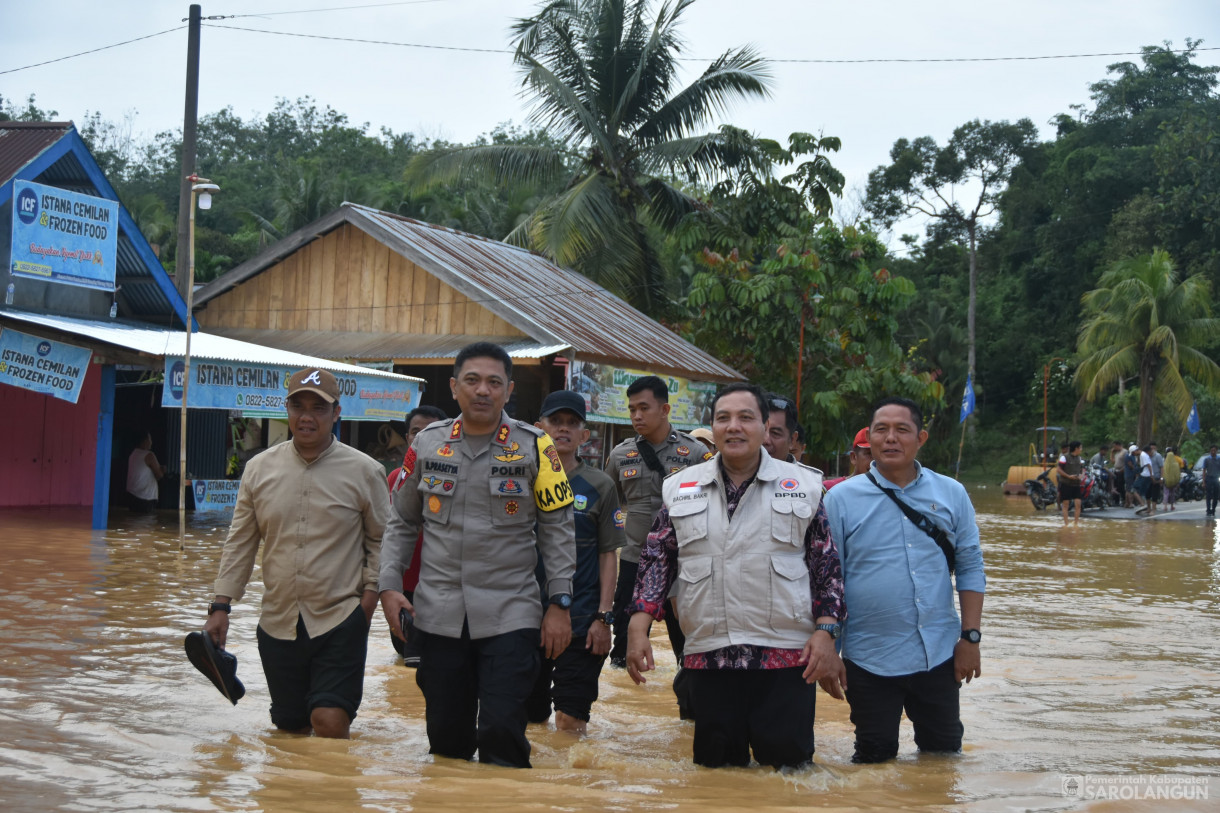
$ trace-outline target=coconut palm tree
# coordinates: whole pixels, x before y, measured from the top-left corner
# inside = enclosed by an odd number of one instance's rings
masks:
[[[479,178],[497,183],[556,189],[504,239],[539,250],[559,264],[574,268],[653,314],[662,303],[664,274],[656,245],[658,231],[670,229],[701,204],[681,189],[678,181],[707,179],[735,160],[736,149],[719,132],[699,133],[734,100],[767,97],[769,73],[761,57],[749,48],[726,51],[684,88],[677,87],[682,43],[677,34],[678,19],[695,0],[664,3],[652,18],[650,0],[554,0],[514,25],[515,55],[534,124],[545,128],[560,145],[494,144],[436,150],[415,157],[406,179],[424,186]]]
[[[1211,316],[1210,283],[1202,274],[1181,280],[1167,251],[1159,251],[1114,263],[1102,275],[1096,288],[1082,297],[1086,318],[1079,331],[1078,352],[1082,359],[1074,379],[1090,402],[1126,378],[1138,377],[1140,392],[1137,432],[1140,446],[1151,441],[1153,416],[1158,399],[1166,403],[1185,422],[1194,403],[1183,376],[1187,374],[1213,391],[1220,389],[1220,367],[1201,350],[1220,340],[1220,319]]]

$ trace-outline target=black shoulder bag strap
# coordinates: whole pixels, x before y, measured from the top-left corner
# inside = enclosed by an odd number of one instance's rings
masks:
[[[637,440],[637,448],[643,460],[649,469],[658,474],[664,476],[665,472],[656,452],[649,441],[641,436]]]
[[[940,548],[946,559],[950,574],[955,572],[955,551],[945,531],[923,514],[915,510],[898,498],[892,489],[888,489],[880,485],[871,472],[867,472],[866,476],[870,481],[896,504],[907,518],[921,530],[928,534]]]

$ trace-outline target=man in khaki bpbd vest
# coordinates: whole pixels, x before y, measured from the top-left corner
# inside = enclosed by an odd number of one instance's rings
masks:
[[[612,666],[624,668],[627,640],[627,611],[635,586],[640,550],[660,506],[662,481],[666,476],[711,457],[706,447],[692,436],[674,429],[667,420],[670,412],[668,385],[658,376],[644,376],[634,381],[627,389],[629,411],[636,436],[623,441],[611,451],[605,471],[616,484],[621,503],[626,512],[626,544],[620,553],[619,575],[614,600],[614,641],[610,656]],[[671,644],[680,663],[682,648],[682,632],[670,615],[666,622]],[[675,679],[676,693],[680,681]]]
[[[718,453],[712,460],[688,468],[664,480],[663,504],[641,553],[629,627],[628,672],[637,684],[655,666],[648,632],[652,619],[667,616],[666,599],[670,594],[686,637],[683,664],[694,712],[694,763],[707,767],[747,766],[751,759],[775,767],[800,767],[812,761],[816,682],[840,700],[846,685],[845,667],[833,646],[845,614],[840,560],[821,501],[821,474],[813,469],[773,458],[761,448],[769,409],[762,392],[754,385],[730,384],[713,401],[713,431]]]

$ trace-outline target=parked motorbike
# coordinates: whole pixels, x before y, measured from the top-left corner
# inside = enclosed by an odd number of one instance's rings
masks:
[[[1047,470],[1038,475],[1036,479],[1029,479],[1025,481],[1024,486],[1035,509],[1041,511],[1049,505],[1058,503],[1058,493],[1056,485],[1051,481]]]
[[[1091,464],[1083,468],[1081,482],[1081,510],[1090,508],[1103,509],[1111,505],[1111,496],[1109,488],[1109,472],[1102,467]]]
[[[1177,495],[1177,500],[1182,501],[1203,500],[1205,497],[1204,485],[1201,478],[1192,470],[1183,470],[1181,480],[1178,486]]]

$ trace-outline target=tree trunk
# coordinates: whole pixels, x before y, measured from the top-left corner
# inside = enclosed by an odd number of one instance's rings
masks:
[[[976,370],[975,328],[976,320],[977,247],[976,232],[976,224],[972,221],[967,224],[969,239],[969,286],[968,309],[968,372],[973,380]]]
[[[1137,424],[1137,443],[1141,449],[1152,440],[1153,424],[1156,402],[1154,390],[1154,380],[1156,372],[1156,360],[1146,356],[1141,362],[1139,377],[1140,387],[1139,410]]]

